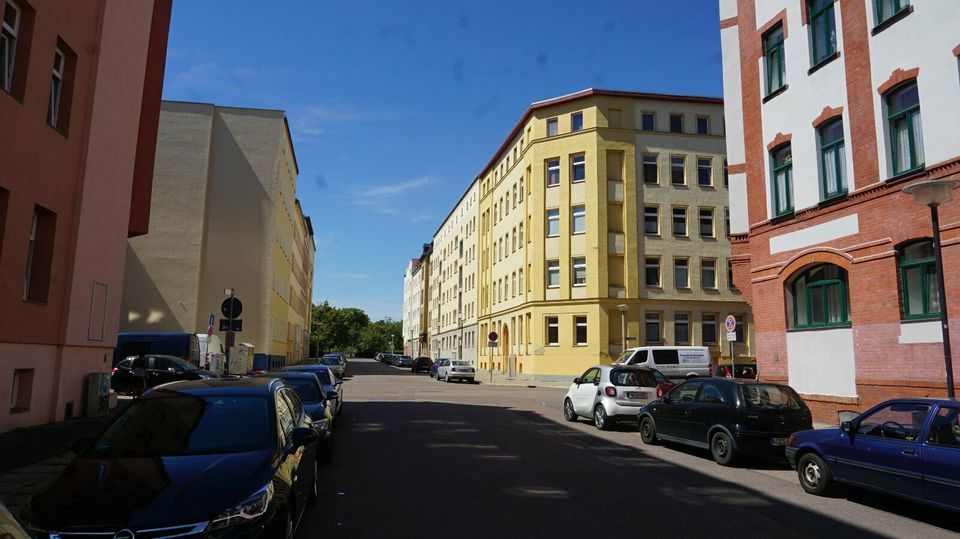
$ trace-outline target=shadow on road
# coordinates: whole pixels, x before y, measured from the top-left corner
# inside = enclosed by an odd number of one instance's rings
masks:
[[[400,375],[413,376],[410,367],[400,368],[378,362],[371,359],[352,359],[348,361],[347,372],[347,380],[357,376],[374,375]]]
[[[324,470],[320,510],[305,516],[300,538],[314,537],[310,530],[327,530],[331,519],[337,523],[330,535],[357,537],[425,537],[470,536],[559,537],[614,534],[634,536],[647,529],[659,536],[753,536],[804,537],[813,536],[872,537],[893,530],[870,528],[870,521],[858,527],[832,517],[833,506],[811,496],[809,506],[787,503],[753,486],[727,481],[571,427],[533,412],[496,406],[394,401],[350,403],[350,415],[338,434],[336,461]],[[899,501],[895,513],[958,532],[960,525],[951,515],[921,508],[918,514]],[[375,374],[388,367],[373,363],[368,369]]]

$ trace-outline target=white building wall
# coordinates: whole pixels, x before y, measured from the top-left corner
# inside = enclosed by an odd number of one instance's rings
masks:
[[[849,328],[803,332],[787,332],[788,373],[790,386],[799,392],[804,394],[852,397],[857,396],[853,336],[853,330]]]
[[[724,112],[726,151],[728,164],[738,165],[745,163],[744,126],[742,104],[742,90],[738,25],[721,30],[721,38],[724,85]],[[748,207],[746,185],[746,175],[742,173],[729,174],[729,184],[728,188],[729,200],[731,233],[745,233],[749,231]],[[736,0],[721,0],[721,11],[724,3],[732,4],[736,15]],[[721,20],[727,17],[721,16]]]

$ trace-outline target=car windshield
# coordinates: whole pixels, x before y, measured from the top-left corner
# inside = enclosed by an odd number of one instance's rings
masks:
[[[340,362],[339,358],[335,356],[329,356],[321,358],[320,364],[324,365],[333,366],[339,366]]]
[[[471,363],[464,361],[452,361],[451,364],[452,366],[463,367],[469,367]]]
[[[268,448],[276,430],[274,416],[268,398],[264,396],[226,395],[193,395],[159,390],[133,402],[92,445],[91,456],[100,458],[162,457],[226,453],[237,453]]]
[[[321,401],[321,396],[315,380],[303,378],[287,378],[283,381],[288,385],[292,387],[297,395],[303,403],[315,403]]]
[[[633,355],[633,351],[627,351],[622,353],[615,362],[616,363],[626,363],[629,358]]]
[[[617,386],[652,387],[656,387],[657,384],[654,376],[650,371],[634,369],[615,369],[611,371],[610,378],[611,382]]]
[[[165,358],[182,370],[187,371],[198,370],[198,368],[191,363],[180,358],[172,356],[168,356]]]
[[[789,387],[772,384],[750,384],[748,385],[743,385],[742,389],[748,408],[756,410],[773,409],[800,409],[804,407],[802,399]]]

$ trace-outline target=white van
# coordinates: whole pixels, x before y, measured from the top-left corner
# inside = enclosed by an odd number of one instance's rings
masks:
[[[218,335],[197,334],[199,342],[199,354],[201,362],[200,368],[205,369],[210,369],[213,367],[218,367],[222,370],[225,357],[225,348]]]
[[[711,368],[711,356],[708,347],[682,346],[649,346],[628,349],[616,360],[615,364],[638,365],[657,369],[669,378],[680,378],[709,377]]]

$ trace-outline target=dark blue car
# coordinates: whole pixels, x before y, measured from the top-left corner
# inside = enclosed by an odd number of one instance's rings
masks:
[[[960,512],[960,401],[932,399],[894,399],[879,404],[851,421],[842,423],[839,429],[808,430],[795,433],[789,440],[785,455],[797,470],[801,486],[809,493],[820,495],[828,492],[834,482],[863,487]]]
[[[343,380],[335,375],[331,376],[332,369],[324,365],[295,365],[281,368],[281,372],[308,372],[315,375],[322,385],[324,391],[332,404],[332,412],[335,417],[341,413],[343,402]]]

